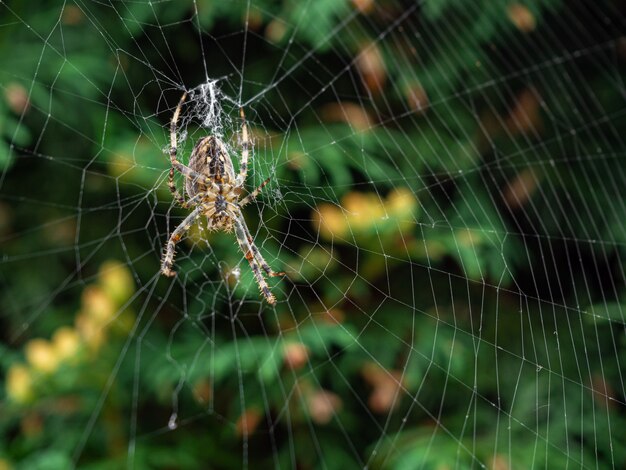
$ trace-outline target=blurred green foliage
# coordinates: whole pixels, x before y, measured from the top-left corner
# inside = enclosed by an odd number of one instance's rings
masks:
[[[399,1],[192,0],[171,2],[0,2],[0,209],[2,345],[5,396],[0,407],[0,468],[241,468],[360,468],[513,468],[620,467],[626,459],[623,366],[626,362],[624,273],[626,204],[622,196],[624,47],[613,1],[530,0],[507,2],[457,0]],[[272,182],[246,218],[272,268],[288,270],[290,279],[272,284],[279,301],[275,310],[260,302],[254,280],[231,236],[193,232],[177,256],[178,279],[172,282],[157,275],[161,246],[185,212],[172,207],[166,184],[168,121],[182,91],[217,77],[224,93],[243,102],[256,142],[250,187],[271,176]],[[226,102],[225,113],[236,117],[236,105]],[[190,141],[203,130],[189,126]],[[241,263],[240,279],[231,273]]]

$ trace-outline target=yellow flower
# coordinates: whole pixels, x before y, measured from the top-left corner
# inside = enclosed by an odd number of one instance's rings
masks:
[[[350,226],[354,230],[360,231],[368,228],[376,221],[380,219],[385,215],[383,206],[378,196],[373,193],[366,193],[352,192],[345,195],[342,201],[342,205],[348,213]]]
[[[407,216],[413,214],[417,206],[417,200],[414,194],[407,188],[401,187],[402,188],[397,188],[390,192],[386,199],[386,207],[389,213],[398,216]]]
[[[399,188],[392,191],[383,202],[377,193],[350,192],[343,197],[340,206],[328,204],[321,204],[313,214],[313,220],[321,235],[328,240],[334,237],[345,238],[350,230],[354,235],[373,233],[374,229],[379,230],[388,226],[398,227],[394,224],[385,224],[385,220],[391,217],[398,219],[401,224],[400,230],[414,224],[413,216],[419,203],[409,188]]]
[[[331,239],[335,237],[344,237],[347,232],[347,221],[345,216],[339,208],[330,204],[321,204],[313,214],[313,223],[323,237],[327,239]]]
[[[57,369],[59,362],[59,357],[49,341],[42,339],[32,339],[25,344],[25,353],[28,363],[37,371],[45,373],[52,373]]]
[[[83,342],[88,345],[92,351],[97,350],[101,347],[106,337],[104,327],[96,322],[94,318],[90,315],[85,313],[81,313],[76,317],[75,322],[76,328]]]
[[[53,346],[56,352],[58,357],[61,361],[74,359],[80,347],[80,338],[76,330],[68,327],[60,327],[55,333],[52,339]]]
[[[115,261],[106,261],[101,267],[99,273],[99,281],[105,293],[115,302],[119,305],[123,303],[129,299],[135,290],[135,284],[132,275],[126,266],[119,262]]]
[[[115,316],[116,308],[112,300],[103,289],[97,286],[87,286],[83,292],[82,298],[83,310],[86,314],[93,318],[99,325],[105,325]]]
[[[29,402],[34,398],[33,387],[33,382],[31,374],[28,368],[22,365],[12,365],[8,371],[6,381],[6,391],[8,398],[17,403],[24,404]]]

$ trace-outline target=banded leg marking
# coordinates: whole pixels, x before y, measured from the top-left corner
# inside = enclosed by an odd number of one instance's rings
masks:
[[[276,298],[270,291],[269,287],[259,268],[259,264],[254,254],[254,251],[246,235],[245,224],[241,221],[239,217],[233,214],[233,218],[235,222],[235,232],[237,241],[249,264],[253,272],[253,274],[262,293],[269,304],[274,305],[276,304]]]
[[[250,246],[254,256],[257,262],[262,268],[268,276],[273,277],[285,276],[287,274],[284,272],[274,272],[264,258],[256,246],[247,226],[248,225],[242,224],[245,236]],[[242,214],[239,211],[238,218],[243,218]]]
[[[246,205],[256,198],[256,197],[261,191],[269,182],[271,178],[272,177],[269,177],[261,183],[256,189],[245,197],[239,202],[239,206],[242,207]]]
[[[203,206],[199,206],[191,212],[175,230],[171,235],[166,245],[161,266],[161,273],[169,277],[173,276],[177,273],[172,270],[174,259],[176,246],[183,236],[204,212],[207,208]]]
[[[250,143],[246,121],[244,112],[243,108],[240,108],[240,114],[242,121],[242,156],[240,166],[240,170],[236,180],[237,185],[243,185],[247,176],[248,164],[250,148]]]

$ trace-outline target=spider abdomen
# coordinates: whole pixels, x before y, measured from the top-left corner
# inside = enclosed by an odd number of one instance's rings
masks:
[[[202,137],[196,144],[189,159],[189,167],[196,172],[206,176],[218,185],[234,182],[235,177],[233,165],[226,148],[223,142],[216,136]],[[206,185],[202,182],[189,179],[186,182],[186,188],[189,195],[193,196],[199,192],[207,190]]]

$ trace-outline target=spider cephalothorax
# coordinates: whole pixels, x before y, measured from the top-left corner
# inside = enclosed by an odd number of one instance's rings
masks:
[[[175,200],[182,208],[195,208],[174,231],[167,243],[160,271],[165,275],[174,276],[176,272],[172,270],[176,245],[182,237],[200,217],[206,216],[209,230],[234,231],[239,245],[249,263],[263,295],[270,304],[275,304],[275,297],[271,293],[263,275],[276,276],[285,274],[272,271],[256,246],[244,220],[241,208],[254,199],[270,179],[265,180],[260,186],[241,200],[239,198],[245,183],[250,146],[244,112],[240,110],[242,122],[242,152],[239,173],[235,173],[233,163],[223,142],[216,136],[203,137],[196,143],[189,160],[189,165],[185,166],[177,160],[177,138],[176,127],[179,116],[187,96],[185,92],[181,98],[172,118],[170,130],[171,147],[169,152],[172,166],[169,173],[168,184]],[[185,177],[185,189],[188,199],[179,193],[174,183],[175,169]]]

